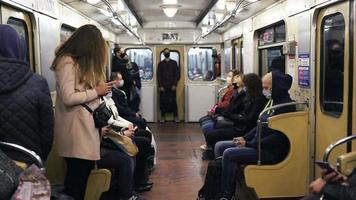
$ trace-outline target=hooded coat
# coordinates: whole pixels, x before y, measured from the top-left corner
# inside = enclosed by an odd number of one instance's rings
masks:
[[[3,141],[17,144],[34,151],[45,161],[52,147],[53,137],[53,127],[54,121],[51,98],[47,81],[39,75],[33,73],[25,60],[26,56],[26,48],[25,39],[18,35],[14,29],[6,25],[0,25],[0,115],[0,140]],[[14,152],[8,152],[13,159],[25,162],[29,161],[25,156]]]
[[[289,141],[287,137],[281,132],[273,129],[271,129],[266,126],[262,126],[261,135],[261,149],[262,147],[261,155],[261,159],[263,163],[277,163],[282,161],[287,155],[289,151]],[[272,71],[272,95],[273,105],[276,105],[284,103],[293,102],[288,92],[291,87],[292,83],[292,78],[289,74],[284,74],[278,71]],[[249,147],[257,149],[258,147],[258,141],[257,126],[244,136],[244,138],[246,141],[246,147]],[[295,106],[289,106],[282,108],[278,109],[272,114],[275,115],[290,112],[295,112]]]

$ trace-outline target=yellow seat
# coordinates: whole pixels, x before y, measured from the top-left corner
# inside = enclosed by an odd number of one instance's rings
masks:
[[[356,167],[356,151],[341,155],[337,158],[337,163],[338,171],[342,173],[343,175],[347,176],[351,175],[351,174]]]
[[[106,169],[93,169],[88,179],[85,196],[84,200],[99,200],[103,192],[108,191],[110,187],[111,177],[111,172]],[[46,164],[46,169],[47,175],[52,185],[53,184],[64,184],[64,179],[66,172],[66,168],[64,159],[58,155],[56,145],[53,145],[52,149],[48,157]]]
[[[247,186],[254,188],[259,198],[299,197],[304,196],[308,193],[309,175],[309,144],[308,125],[309,111],[301,111],[297,112],[287,113],[270,117],[268,121],[268,126],[273,129],[283,132],[288,138],[290,142],[290,150],[285,160],[277,164],[271,165],[264,165],[260,166],[256,165],[249,165],[245,167],[244,172]]]

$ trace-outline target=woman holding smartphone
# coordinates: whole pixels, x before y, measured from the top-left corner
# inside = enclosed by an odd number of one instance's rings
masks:
[[[60,156],[64,157],[67,165],[67,171],[64,184],[65,188],[65,193],[73,197],[77,200],[83,200],[84,196],[88,177],[91,171],[94,167],[95,161],[100,159],[100,136],[97,128],[95,127],[93,117],[81,104],[87,104],[93,111],[99,106],[99,96],[105,95],[111,91],[112,83],[105,83],[105,70],[107,63],[107,47],[100,31],[96,26],[87,24],[77,29],[68,40],[61,45],[55,52],[55,58],[51,67],[55,74],[56,82],[56,90],[57,94],[56,98],[55,117],[55,142],[58,147],[58,152]]]

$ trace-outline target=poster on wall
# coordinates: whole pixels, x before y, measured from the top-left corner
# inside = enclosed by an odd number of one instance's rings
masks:
[[[299,54],[298,56],[299,60],[298,73],[298,84],[300,87],[309,88],[310,88],[310,58],[309,54]]]

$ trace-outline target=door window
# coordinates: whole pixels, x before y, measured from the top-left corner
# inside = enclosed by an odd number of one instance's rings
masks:
[[[126,50],[127,55],[128,55],[131,62],[135,62],[138,65],[141,79],[143,81],[147,81],[152,80],[153,76],[153,54],[151,49],[147,48],[130,48]]]

